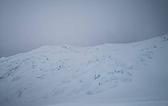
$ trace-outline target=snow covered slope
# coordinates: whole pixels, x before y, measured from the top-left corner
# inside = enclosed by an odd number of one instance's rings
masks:
[[[46,46],[29,52],[7,57],[0,58],[0,106],[40,106],[44,105],[49,106],[80,106],[78,105],[87,106],[112,106],[110,105],[119,106],[141,106],[139,105],[148,106],[158,106],[156,105],[164,106],[168,106],[168,35],[164,35],[148,40],[139,42],[123,44],[105,44],[92,47],[79,48],[68,45],[60,46]]]

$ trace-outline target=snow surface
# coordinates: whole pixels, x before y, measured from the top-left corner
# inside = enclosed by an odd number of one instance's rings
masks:
[[[29,52],[15,55],[10,57],[6,57],[0,58],[0,106],[80,106],[149,106],[168,106],[168,55],[167,57],[168,49],[168,34],[151,39],[139,42],[123,44],[105,44],[92,47],[79,48],[68,45],[58,46],[45,46]]]

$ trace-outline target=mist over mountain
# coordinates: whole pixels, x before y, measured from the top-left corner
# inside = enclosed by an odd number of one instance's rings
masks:
[[[79,47],[83,47],[99,45],[106,43],[127,43],[140,41],[152,38],[158,36],[168,34],[168,0],[0,0],[0,57],[6,57],[21,53],[27,52],[34,49],[41,47],[41,46],[52,45],[58,46],[67,44]]]

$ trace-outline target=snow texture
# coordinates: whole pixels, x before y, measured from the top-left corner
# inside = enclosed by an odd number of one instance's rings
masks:
[[[168,35],[158,37],[140,42],[121,44],[105,44],[92,47],[79,48],[68,45],[58,46],[45,46],[29,52],[15,55],[10,57],[6,57],[0,58],[0,105],[3,106],[47,106],[103,106],[127,106],[125,105],[134,106],[168,106],[168,63]]]

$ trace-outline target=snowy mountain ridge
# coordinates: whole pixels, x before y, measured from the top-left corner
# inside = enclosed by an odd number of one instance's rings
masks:
[[[127,84],[128,85],[135,81],[136,77],[136,73],[142,72],[144,73],[146,72],[141,70],[150,70],[150,64],[159,59],[161,60],[157,64],[159,68],[163,66],[164,75],[159,75],[163,77],[156,77],[160,80],[168,81],[168,77],[165,77],[168,73],[167,71],[168,67],[166,64],[168,61],[167,57],[164,57],[168,51],[168,35],[164,35],[159,37],[139,42],[124,44],[106,44],[90,47],[79,48],[68,45],[60,46],[46,46],[33,50],[29,52],[16,55],[10,57],[6,57],[0,58],[0,105],[10,106],[12,104],[17,106],[20,105],[48,105],[54,103],[62,103],[82,98],[89,97],[87,98],[95,97],[98,95],[104,94],[106,92],[110,92],[114,90],[120,89],[120,86]],[[164,90],[165,94],[162,98],[167,98],[168,91]],[[152,73],[157,73],[158,71],[156,67]],[[168,88],[166,84],[164,89]]]

